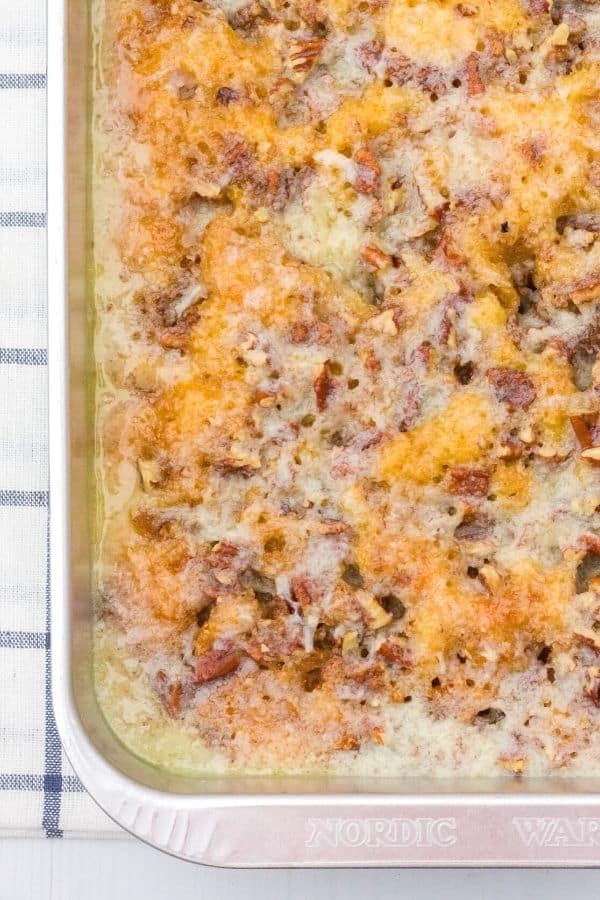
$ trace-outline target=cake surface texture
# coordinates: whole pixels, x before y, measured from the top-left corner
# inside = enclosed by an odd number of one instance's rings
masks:
[[[600,3],[587,0],[106,0],[95,8],[93,179],[98,530],[95,667],[98,696],[108,721],[123,742],[149,761],[177,772],[261,772],[399,775],[499,775],[600,774],[600,314]]]

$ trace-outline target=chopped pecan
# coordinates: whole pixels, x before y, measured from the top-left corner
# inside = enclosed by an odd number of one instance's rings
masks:
[[[350,732],[346,732],[339,739],[334,746],[334,749],[339,750],[343,750],[356,751],[360,749],[360,739],[357,735]]]
[[[378,649],[377,653],[387,661],[402,668],[408,668],[412,665],[410,651],[396,640],[391,639],[382,643]]]
[[[552,4],[552,0],[526,0],[529,9],[532,15],[542,15],[549,12]]]
[[[196,302],[184,311],[178,321],[161,332],[158,339],[161,346],[165,349],[176,349],[183,353],[187,350],[190,341],[192,329],[201,320],[201,302]]]
[[[454,367],[454,374],[460,384],[464,385],[469,384],[472,379],[475,369],[473,362],[469,361],[462,363],[457,363]]]
[[[498,723],[504,719],[505,715],[504,711],[498,708],[489,707],[477,712],[476,719],[487,724],[493,725]]]
[[[301,196],[309,186],[315,177],[315,170],[309,166],[304,166],[300,169],[294,168],[287,168],[281,171],[279,174],[277,187],[271,200],[273,207],[276,212],[282,212],[289,202]]]
[[[484,469],[472,466],[462,465],[451,467],[449,475],[448,489],[450,493],[462,496],[468,496],[481,497],[486,496],[489,491],[490,479],[489,472]]]
[[[525,443],[518,437],[509,433],[503,433],[500,437],[500,443],[496,451],[497,457],[501,459],[512,460],[520,459],[525,451]]]
[[[565,461],[570,454],[570,450],[565,452],[550,445],[542,444],[539,446],[535,447],[533,451],[535,456],[548,463],[559,463]],[[590,451],[582,451],[585,453]]]
[[[262,8],[259,0],[250,0],[252,1],[236,10],[229,19],[229,23],[234,30],[240,30],[245,31],[250,29],[255,23],[262,13]]]
[[[392,257],[379,248],[373,245],[367,245],[362,247],[360,252],[361,258],[366,267],[372,272],[382,270],[392,265]]]
[[[399,423],[399,431],[406,432],[413,428],[421,410],[423,399],[422,385],[417,382],[409,384],[404,397],[401,419]]]
[[[212,649],[196,659],[194,674],[194,681],[199,684],[206,683],[222,677],[235,671],[241,663],[244,656],[243,652],[238,649]]]
[[[531,165],[536,167],[540,166],[543,160],[545,145],[544,140],[540,138],[532,138],[522,143],[520,148],[524,157]]]
[[[389,593],[378,599],[383,608],[395,619],[399,620],[403,618],[406,612],[406,605],[394,594]]]
[[[470,52],[467,57],[466,64],[467,94],[470,98],[481,94],[485,92],[485,86],[482,81],[480,76],[478,63],[479,59],[479,54],[475,52]]]
[[[410,365],[421,371],[428,372],[430,369],[432,364],[435,351],[429,342],[424,342],[417,347],[411,354],[409,360]],[[471,375],[473,370],[472,364],[466,364],[472,366]]]
[[[584,689],[584,694],[592,701],[595,706],[600,708],[600,669],[595,666],[590,666],[586,673],[586,681]]]
[[[318,534],[325,535],[338,535],[351,531],[351,526],[343,521],[330,518],[324,518],[313,521],[309,525],[310,530]]]
[[[385,76],[400,85],[411,83],[415,84],[424,90],[441,94],[447,91],[448,87],[446,75],[442,69],[431,64],[420,65],[398,51],[389,50],[386,54],[386,61]]]
[[[232,181],[237,182],[241,181],[249,175],[252,169],[253,161],[250,148],[242,136],[235,134],[229,134],[226,139],[225,149],[223,159],[225,167],[229,170],[229,175]]]
[[[374,429],[366,429],[358,434],[352,443],[361,451],[363,451],[378,445],[383,440],[384,432]]]
[[[302,684],[305,691],[310,693],[322,685],[322,669],[318,667],[316,668],[310,669],[302,674]]]
[[[575,13],[567,11],[563,11],[561,14],[561,21],[565,23],[569,30],[569,38],[581,38],[587,30],[587,25],[585,19]]]
[[[325,43],[324,39],[310,39],[294,41],[289,56],[290,65],[296,81],[303,81],[321,54]]]
[[[177,95],[178,99],[185,101],[193,99],[197,91],[198,85],[192,74],[188,71],[184,69],[178,69],[173,74],[171,80],[171,85]]]
[[[318,25],[323,25],[327,23],[327,12],[321,8],[317,0],[297,0],[297,9],[299,14],[307,25],[313,28]]]
[[[243,585],[252,589],[255,594],[259,594],[273,596],[276,594],[276,583],[273,579],[252,568],[250,568],[245,571],[240,580]]]
[[[235,545],[225,541],[221,541],[216,543],[206,557],[207,564],[212,568],[224,568],[228,567],[239,553],[239,548]]]
[[[366,591],[361,589],[357,589],[353,596],[359,608],[367,628],[374,631],[386,626],[392,621],[392,615],[383,608],[373,595]]]
[[[291,341],[295,344],[301,344],[307,342],[310,337],[310,328],[308,324],[303,322],[298,322],[293,325],[290,334]]]
[[[577,539],[577,544],[578,548],[582,549],[599,557],[600,557],[600,536],[597,535],[591,532],[586,532]]]
[[[377,373],[381,370],[382,366],[380,361],[375,354],[372,348],[369,348],[366,353],[363,362],[365,369],[369,372],[373,374]]]
[[[328,399],[334,389],[334,382],[329,373],[329,364],[327,360],[323,365],[313,384],[316,400],[317,409],[322,412],[327,408]]]
[[[372,227],[379,223],[384,217],[384,209],[380,201],[375,196],[371,200],[371,209],[366,223],[368,227]],[[393,257],[394,265],[396,265],[396,262]]]
[[[193,99],[196,93],[197,89],[197,84],[184,84],[179,87],[177,93],[179,99],[184,100],[188,100]]]
[[[384,726],[378,725],[374,726],[371,732],[371,739],[376,743],[384,747],[386,738]]]
[[[189,342],[189,336],[186,331],[181,329],[175,330],[164,330],[159,337],[159,342],[162,348],[168,350],[178,350],[182,351],[186,349]]]
[[[471,17],[477,14],[479,8],[472,4],[459,2],[456,6],[456,10],[461,16],[466,17]]]
[[[305,613],[310,606],[314,603],[313,589],[308,579],[301,576],[292,577],[291,584],[292,596],[299,605],[302,612]]]
[[[362,588],[364,585],[364,580],[359,568],[356,564],[348,564],[344,566],[342,574],[343,581],[350,586],[356,588]]]
[[[582,450],[581,454],[581,458],[591,465],[596,466],[600,465],[600,447],[592,447]]]
[[[569,288],[568,293],[572,302],[578,305],[596,300],[600,295],[600,276],[592,273],[576,282]]]
[[[450,303],[443,308],[438,328],[437,335],[440,346],[446,346],[452,349],[456,349],[456,330],[455,325],[457,317],[457,311],[455,306]]]
[[[269,392],[261,390],[254,391],[253,400],[263,408],[273,408],[277,401],[277,394],[273,392]]]
[[[261,468],[260,458],[257,453],[248,453],[238,452],[240,453],[223,458],[215,464],[226,472],[234,473],[246,476],[251,475]]]
[[[579,443],[582,449],[585,450],[593,446],[593,438],[590,426],[594,424],[597,416],[584,414],[582,415],[575,415],[570,417],[570,421],[574,432]]]
[[[487,377],[499,401],[506,403],[512,409],[525,409],[535,400],[536,392],[533,382],[524,372],[508,367],[492,367],[487,372]]]
[[[375,691],[383,689],[386,685],[386,670],[384,664],[380,661],[373,662],[368,661],[364,662],[356,662],[347,664],[345,671],[345,677],[363,686],[367,689]]]
[[[144,537],[159,538],[167,537],[168,533],[169,522],[156,510],[142,508],[131,514],[131,523],[136,532]]]
[[[156,686],[158,694],[169,715],[174,718],[181,712],[181,708],[183,689],[180,681],[171,681],[162,669],[156,674]]]
[[[434,255],[436,260],[443,265],[453,268],[459,268],[465,266],[468,261],[464,254],[457,248],[449,230],[443,231]]]
[[[383,51],[383,42],[377,39],[373,39],[360,45],[356,51],[359,60],[364,69],[370,74],[372,74],[380,59]]]
[[[574,638],[580,643],[591,650],[596,654],[600,654],[600,640],[597,634],[591,630],[586,630],[585,632],[581,631],[577,631],[573,632]]]
[[[355,184],[358,192],[364,194],[370,194],[374,193],[379,189],[381,172],[379,164],[371,152],[365,148],[361,148],[355,152],[354,158],[356,165],[356,179]]]
[[[279,173],[276,169],[268,169],[265,174],[266,188],[266,193],[270,203],[274,202],[277,196],[281,182],[281,177]]]
[[[216,99],[218,103],[224,106],[229,106],[230,104],[239,100],[239,93],[235,89],[225,86],[221,86],[216,93]]]

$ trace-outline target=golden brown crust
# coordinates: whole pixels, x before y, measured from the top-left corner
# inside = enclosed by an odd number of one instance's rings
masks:
[[[528,730],[517,679],[527,679],[530,710],[545,709],[545,666],[552,652],[552,690],[574,717],[593,714],[597,692],[592,671],[596,649],[575,636],[589,635],[600,605],[593,578],[581,583],[582,568],[597,552],[589,537],[600,531],[597,444],[600,270],[598,148],[599,15],[591,4],[432,0],[254,2],[108,0],[98,97],[97,211],[102,468],[107,513],[103,537],[102,608],[150,670],[169,716],[195,722],[206,742],[229,753],[234,763],[270,766],[283,755],[293,769],[306,754],[324,760],[391,741],[383,723],[392,707],[400,722],[405,698],[417,698],[432,721],[448,717],[468,729],[496,728],[509,744],[518,733],[520,769],[535,757],[541,769],[565,764],[579,737],[568,729],[549,752]],[[505,771],[517,752],[500,741],[493,763]]]

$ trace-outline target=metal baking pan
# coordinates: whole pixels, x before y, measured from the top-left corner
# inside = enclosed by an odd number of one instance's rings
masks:
[[[590,866],[600,861],[600,779],[507,779],[461,781],[366,778],[186,778],[172,776],[152,768],[121,746],[103,720],[95,699],[91,663],[91,560],[90,523],[93,492],[90,463],[93,451],[87,386],[94,375],[89,336],[91,303],[87,281],[87,147],[89,59],[88,4],[83,0],[49,0],[48,224],[51,499],[53,693],[56,717],[66,753],[88,792],[117,823],[143,840],[174,855],[200,863],[227,866]]]

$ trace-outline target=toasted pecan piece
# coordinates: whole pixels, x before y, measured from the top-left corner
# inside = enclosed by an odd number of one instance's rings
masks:
[[[600,669],[594,665],[587,668],[586,677],[586,681],[584,689],[584,693],[593,703],[596,707],[600,707]]]
[[[173,328],[164,330],[159,337],[159,343],[162,348],[168,350],[178,350],[183,352],[187,349],[189,342],[189,331],[185,328],[177,326]]]
[[[216,99],[218,103],[224,106],[229,106],[230,104],[239,100],[239,92],[227,86],[221,86],[216,93]]]
[[[467,57],[466,64],[467,94],[470,98],[481,94],[485,92],[485,86],[482,81],[479,72],[479,68],[478,64],[479,56],[476,52],[471,52]]]
[[[308,579],[300,576],[297,576],[291,579],[291,588],[293,597],[300,606],[301,610],[305,612],[309,606],[313,604],[314,600],[312,587]]]
[[[156,676],[156,686],[157,692],[165,708],[169,715],[174,718],[180,713],[181,709],[183,690],[182,685],[180,681],[171,681],[163,670],[159,670]]]
[[[324,39],[310,39],[306,40],[299,40],[293,42],[289,55],[289,61],[295,80],[300,82],[304,80],[311,69],[321,54],[325,43]]]
[[[220,541],[213,546],[210,552],[206,557],[207,564],[212,568],[225,568],[231,564],[234,559],[239,555],[239,548],[234,544],[224,541]]]
[[[384,47],[383,41],[377,39],[373,39],[362,44],[357,48],[356,52],[361,65],[371,75],[381,58]]]
[[[576,304],[587,303],[598,299],[600,295],[600,276],[596,274],[592,273],[573,284],[569,292],[570,299]]]
[[[325,535],[338,535],[351,531],[351,526],[343,521],[330,518],[321,518],[313,521],[309,523],[310,530],[315,533]]]
[[[468,496],[481,497],[486,496],[489,490],[490,480],[489,472],[482,468],[478,467],[463,465],[459,465],[451,468],[449,473],[448,488],[449,492],[461,496]]]
[[[518,370],[508,367],[499,366],[491,368],[487,371],[487,377],[498,400],[505,403],[512,409],[525,409],[536,399],[536,392],[533,382],[526,374]]]
[[[596,415],[582,414],[584,415],[574,415],[570,417],[571,426],[582,449],[585,450],[593,446],[593,438],[590,426],[595,423]]]
[[[327,408],[328,400],[334,389],[334,381],[330,376],[329,367],[329,363],[327,360],[322,366],[320,371],[315,379],[313,384],[316,400],[317,409],[322,412]]]
[[[201,655],[196,661],[193,678],[196,683],[201,684],[209,682],[222,677],[233,672],[238,668],[242,661],[244,654],[240,649],[213,649]]]
[[[590,447],[581,451],[581,458],[591,465],[596,466],[600,466],[600,447]]]
[[[397,639],[391,638],[380,645],[377,652],[381,656],[387,661],[402,668],[409,668],[412,664],[410,652],[407,647],[401,644]]]
[[[358,192],[364,194],[370,194],[374,193],[378,190],[380,183],[381,169],[378,162],[370,151],[365,148],[360,148],[355,153],[354,158],[356,165],[356,179],[355,184]]]
[[[525,443],[516,436],[508,434],[501,435],[501,440],[496,452],[498,458],[506,460],[515,460],[521,458],[525,451]]]
[[[567,226],[575,230],[583,230],[596,233],[600,231],[600,212],[589,212],[587,213],[579,213],[568,215],[558,217],[556,221],[556,229],[558,233],[562,235]]]
[[[290,333],[290,338],[293,344],[301,344],[306,342],[310,339],[311,331],[309,324],[305,322],[296,322],[292,327]]]
[[[373,245],[367,245],[362,247],[360,252],[361,258],[366,267],[372,272],[380,271],[392,265],[392,257],[379,248]]]

